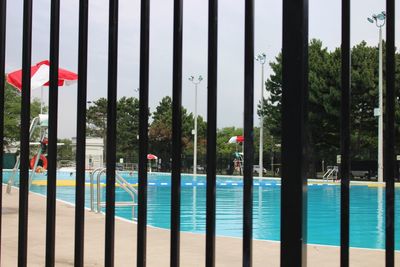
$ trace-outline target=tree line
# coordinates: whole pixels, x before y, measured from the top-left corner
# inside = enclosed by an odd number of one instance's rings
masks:
[[[339,132],[340,126],[340,89],[341,53],[339,48],[329,50],[323,46],[322,42],[314,39],[309,42],[309,122],[308,151],[312,163],[324,161],[326,165],[334,165],[339,152],[340,138]],[[378,107],[378,47],[368,46],[364,41],[352,47],[351,70],[351,148],[353,160],[375,160],[377,156],[377,134],[378,128],[377,117],[374,117],[374,108]],[[258,104],[258,115],[264,115],[264,166],[268,166],[275,156],[274,162],[279,161],[281,116],[280,112],[282,87],[282,54],[278,54],[275,59],[269,63],[272,72],[265,84],[266,96],[262,107]],[[139,101],[136,97],[121,97],[117,103],[117,159],[123,158],[125,162],[138,163]],[[172,98],[166,95],[159,103],[153,112],[149,112],[149,152],[161,158],[163,167],[168,168],[171,158],[172,130]],[[6,145],[19,140],[20,94],[8,85],[5,89],[5,141]],[[106,138],[107,112],[107,99],[101,98],[89,104],[87,111],[87,136]],[[243,128],[227,127],[217,130],[217,149],[218,167],[223,171],[231,159],[234,152],[242,147],[227,143],[230,137],[243,134]],[[182,143],[184,167],[192,167],[194,137],[192,133],[194,126],[194,115],[182,106]],[[198,116],[198,165],[205,165],[207,124],[202,116]],[[60,140],[68,145],[59,150],[59,159],[74,159],[69,147],[71,143],[67,140]],[[255,164],[258,164],[259,129],[255,126],[254,133],[254,142]],[[396,53],[396,92],[398,92],[400,80],[400,55]],[[32,117],[38,115],[40,104],[36,99],[32,104],[31,111]],[[396,120],[400,119],[400,110],[397,105],[396,112]],[[400,133],[398,125],[396,131]]]
[[[308,153],[313,163],[324,160],[327,164],[336,165],[336,157],[340,152],[340,108],[341,86],[341,49],[337,48],[331,51],[324,47],[321,41],[313,39],[309,45],[309,101],[308,105],[309,117]],[[377,149],[378,119],[374,115],[374,109],[378,107],[378,80],[379,76],[378,69],[378,47],[368,46],[364,41],[352,47],[351,56],[351,156],[353,160],[377,160]],[[264,101],[264,108],[258,112],[264,116],[267,129],[276,139],[280,139],[281,133],[281,115],[280,111],[282,90],[282,54],[279,54],[271,64],[272,74],[266,82],[266,90],[269,94],[269,98]],[[400,55],[396,53],[396,80],[395,84],[396,96],[396,122],[400,117],[400,110],[398,106],[400,75]],[[385,94],[385,60],[383,64],[384,92]],[[395,132],[399,133],[399,128],[397,124]],[[385,59],[385,50],[382,57]],[[397,147],[400,139],[397,139]]]
[[[124,162],[134,163],[138,162],[139,141],[138,137],[139,131],[139,99],[132,97],[123,97],[117,101],[117,159],[123,158]],[[172,145],[172,98],[166,95],[159,103],[154,112],[150,112],[148,133],[149,141],[149,153],[154,154],[161,159],[161,167],[164,171],[170,169]],[[232,144],[228,143],[229,139],[233,136],[243,135],[243,129],[235,127],[226,127],[217,130],[217,148],[218,168],[220,172],[225,172],[233,157],[234,152],[242,150],[241,144]],[[92,102],[88,108],[87,113],[87,132],[88,136],[106,138],[106,133],[107,101],[104,97]],[[182,115],[182,155],[183,169],[191,170],[193,164],[194,142],[194,135],[191,133],[194,128],[194,114],[182,107],[181,113]],[[206,139],[207,123],[203,117],[198,115],[197,119],[198,127],[198,143],[197,147],[198,165],[205,167],[206,155]],[[267,131],[264,135],[264,154],[269,155],[278,151],[277,147],[271,150],[273,139]],[[255,151],[258,151],[259,128],[255,128]],[[270,161],[269,157],[266,162]]]

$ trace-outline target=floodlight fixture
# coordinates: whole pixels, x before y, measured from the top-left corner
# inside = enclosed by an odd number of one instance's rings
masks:
[[[376,16],[378,20],[384,20],[386,17],[383,11],[382,13],[381,13]]]
[[[261,65],[265,64],[266,60],[266,54],[264,53],[260,54],[259,54],[255,57],[256,61],[257,61],[261,64],[263,64]]]
[[[374,14],[370,17],[367,18],[367,20],[371,23],[375,23],[378,28],[382,28],[385,24],[386,20],[386,13],[387,12],[383,11],[378,14]]]

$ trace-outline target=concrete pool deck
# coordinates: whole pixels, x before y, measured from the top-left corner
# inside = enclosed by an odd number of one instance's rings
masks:
[[[17,266],[18,216],[18,189],[13,188],[11,195],[5,194],[5,186],[2,186],[3,192],[1,260],[1,266]],[[46,198],[31,192],[29,199],[28,266],[44,266],[45,242]],[[57,205],[56,248],[56,266],[73,266],[74,236],[74,206],[58,201]],[[104,248],[104,215],[85,211],[85,266],[103,266]],[[136,266],[136,224],[116,218],[115,233],[115,266]],[[148,227],[147,244],[147,266],[154,267],[169,266],[169,244],[170,232],[167,230]],[[205,266],[204,258],[205,248],[205,236],[201,234],[181,233],[181,266]],[[237,238],[216,237],[216,266],[241,266],[241,240]],[[260,241],[253,241],[253,266],[279,266],[279,260],[280,246],[278,242]],[[339,247],[308,245],[308,266],[322,267],[339,266]],[[377,267],[384,266],[384,250],[351,249],[350,256],[350,266],[372,266]],[[396,266],[400,264],[400,252],[396,252]]]

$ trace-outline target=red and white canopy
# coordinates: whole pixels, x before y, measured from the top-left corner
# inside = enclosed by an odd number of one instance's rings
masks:
[[[43,86],[49,86],[50,76],[49,78],[50,62],[46,60],[36,64],[36,65],[31,67],[31,89],[35,89],[39,88]],[[78,78],[77,74],[67,70],[59,68],[58,79],[58,86],[64,86],[70,85],[76,82]],[[7,75],[7,82],[20,91],[22,90],[22,70],[18,70],[12,72]]]
[[[157,160],[158,158],[158,157],[152,154],[148,154],[147,157],[148,160]]]
[[[244,141],[244,136],[240,135],[241,136],[234,136],[229,139],[228,143],[243,143]]]

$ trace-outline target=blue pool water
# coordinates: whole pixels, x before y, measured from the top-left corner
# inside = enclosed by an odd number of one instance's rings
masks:
[[[374,248],[384,248],[385,240],[384,228],[385,202],[385,189],[358,185],[353,185],[350,191],[350,243],[351,247]],[[310,184],[308,188],[308,243],[331,245],[340,245],[340,187],[336,185],[320,185]],[[279,180],[263,180],[260,184],[256,178],[254,184],[253,207],[254,229],[253,235],[255,239],[270,240],[280,240],[280,197],[281,189]],[[242,210],[243,184],[241,179],[229,177],[217,177],[217,235],[238,237],[242,236]],[[181,231],[200,233],[205,233],[206,180],[204,176],[199,176],[195,179],[189,175],[182,175],[181,216]],[[170,175],[153,174],[149,174],[148,201],[148,224],[153,226],[170,229]],[[57,188],[57,198],[74,204],[75,187],[62,186]],[[400,250],[400,230],[398,226],[400,221],[400,188],[396,188],[396,224],[396,250]],[[116,215],[128,219],[132,219],[132,209],[128,207],[116,207]],[[116,197],[118,201],[128,201],[132,198],[121,189],[117,188]],[[62,180],[75,179],[74,174],[60,172],[58,178]],[[131,183],[137,183],[137,174],[130,175],[126,172],[123,176]],[[46,195],[46,186],[32,186],[31,190]],[[89,207],[89,187],[86,187],[86,206]],[[39,175],[34,179],[39,180],[47,179],[45,175]],[[105,190],[102,190],[102,199],[105,199]],[[9,173],[5,173],[6,181]],[[104,183],[105,177],[101,177]]]

